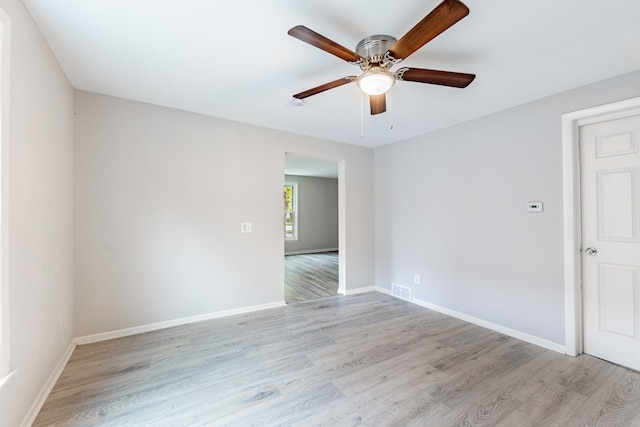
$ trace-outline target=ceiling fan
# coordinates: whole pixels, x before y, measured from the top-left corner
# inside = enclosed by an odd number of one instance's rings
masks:
[[[386,94],[398,80],[434,84],[462,88],[468,86],[475,78],[474,74],[406,67],[400,68],[394,72],[390,71],[392,67],[408,57],[420,48],[470,13],[468,7],[458,0],[445,0],[399,39],[386,35],[373,35],[362,40],[357,44],[355,52],[301,25],[288,30],[289,35],[360,67],[363,73],[358,76],[349,76],[335,80],[294,95],[293,97],[300,100],[308,97],[355,81],[359,88],[369,96],[371,115],[379,114],[386,111]]]

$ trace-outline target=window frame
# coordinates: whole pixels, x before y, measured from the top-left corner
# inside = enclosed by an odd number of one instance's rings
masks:
[[[292,208],[291,212],[293,215],[293,236],[289,237],[286,234],[286,228],[284,238],[286,242],[299,241],[299,212],[298,208],[299,188],[299,183],[296,181],[285,181],[283,188],[286,187],[292,187]],[[286,208],[284,211],[285,218],[284,219],[285,223],[283,224],[286,227],[286,213],[289,212]]]
[[[9,275],[8,252],[9,246],[8,205],[9,199],[8,195],[9,183],[9,146],[10,78],[11,20],[4,10],[0,7],[0,389],[4,386],[12,375],[10,360],[10,328],[9,321],[10,317],[9,308]]]

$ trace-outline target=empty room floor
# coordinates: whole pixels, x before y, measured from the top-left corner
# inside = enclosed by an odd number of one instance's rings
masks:
[[[319,298],[338,295],[338,284],[339,256],[337,251],[333,252],[328,252],[285,256],[285,301],[288,303],[304,301]]]
[[[39,414],[34,426],[219,426],[282,425],[397,426],[529,426],[640,425],[640,373],[585,355],[571,358],[380,293],[358,295],[330,297],[247,314],[196,323],[78,347]]]

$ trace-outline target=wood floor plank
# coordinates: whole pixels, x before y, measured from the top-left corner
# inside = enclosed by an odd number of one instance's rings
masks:
[[[589,407],[590,411],[580,411],[576,414],[576,418],[584,425],[630,425],[637,418],[639,411],[635,414],[628,409],[633,408],[637,408],[640,403],[640,375],[634,376],[630,376],[625,372],[613,370],[606,379],[592,394],[584,403],[581,408],[585,408]]]
[[[33,426],[222,426],[323,426],[327,425],[354,426],[558,426],[571,425],[640,426],[640,373],[588,356],[568,357],[382,294],[371,293],[348,296],[336,296],[289,304],[283,307],[191,324],[78,347],[46,401]]]
[[[285,301],[288,303],[298,302],[338,295],[338,268],[339,264],[338,251],[333,252],[328,252],[285,256]]]

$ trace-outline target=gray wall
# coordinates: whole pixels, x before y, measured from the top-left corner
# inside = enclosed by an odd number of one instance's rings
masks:
[[[282,221],[282,190],[286,153],[340,161],[344,166],[344,193],[350,204],[344,219],[344,248],[347,268],[345,280],[347,290],[373,285],[373,150],[258,127],[86,92],[76,92],[77,113],[75,150],[76,288],[77,332],[80,336],[214,312],[284,301],[284,271]],[[253,233],[240,233],[240,222],[252,222]]]
[[[74,337],[211,312],[283,300],[282,219],[282,180],[285,152],[343,161],[346,216],[340,221],[346,232],[339,249],[347,255],[346,289],[378,285],[388,289],[392,281],[413,287],[414,297],[559,343],[564,343],[564,327],[562,269],[561,114],[640,95],[640,71],[594,84],[394,145],[371,150],[84,92],[75,92],[76,119],[74,128],[74,92],[21,0],[0,0],[0,5],[12,20],[10,135],[9,139],[10,171],[3,185],[9,187],[9,256],[8,270],[11,365],[16,374],[0,390],[0,426],[18,426]],[[524,213],[525,201],[543,200],[546,211],[538,216]],[[246,221],[254,222],[252,234],[240,234],[239,224]],[[422,274],[422,284],[412,284],[413,273]],[[375,277],[374,272],[374,217],[375,221]]]
[[[298,182],[298,217],[299,221],[298,228],[298,241],[285,241],[285,253],[306,252],[318,250],[338,248],[338,179],[289,175],[285,175],[285,181]]]
[[[0,5],[11,20],[11,50],[2,54],[10,56],[10,87],[1,89],[10,93],[9,122],[3,123],[4,130],[9,129],[8,138],[3,138],[3,154],[2,185],[8,193],[3,194],[3,213],[8,213],[8,229],[2,228],[3,249],[8,238],[9,256],[3,256],[2,277],[4,287],[8,284],[9,342],[1,344],[9,348],[11,368],[15,374],[0,390],[0,425],[8,427],[18,426],[69,347],[74,336],[73,241],[73,123],[74,105],[73,90],[28,12],[20,0],[0,0]]]
[[[392,282],[411,287],[415,298],[564,345],[564,321],[561,124],[561,114],[640,95],[640,71],[546,98],[403,142],[375,149],[376,285],[389,289]],[[530,214],[524,210],[526,201],[544,201],[544,214]],[[414,273],[421,274],[421,284],[413,284]]]

